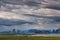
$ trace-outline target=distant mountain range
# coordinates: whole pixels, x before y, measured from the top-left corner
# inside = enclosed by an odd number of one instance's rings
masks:
[[[24,35],[30,35],[41,34],[60,34],[60,27],[59,29],[47,30],[42,30],[34,29],[22,30],[17,30],[13,29],[12,31],[6,31],[0,32],[0,34],[10,34],[17,35],[15,34]]]
[[[59,29],[47,30],[41,30],[35,29],[25,30],[21,32],[24,34],[60,34],[60,27]]]

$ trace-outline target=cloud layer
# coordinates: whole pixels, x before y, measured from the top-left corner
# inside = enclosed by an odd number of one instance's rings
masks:
[[[1,30],[0,28],[0,30],[2,31],[2,29],[3,29],[6,30],[10,30],[15,28],[16,29],[20,29],[20,30],[24,29],[22,30],[27,29],[55,29],[60,28],[60,1],[58,0],[1,0],[0,3],[0,24],[1,28],[0,26],[1,29],[2,28]]]

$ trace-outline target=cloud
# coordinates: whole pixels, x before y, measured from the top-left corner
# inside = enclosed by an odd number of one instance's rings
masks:
[[[15,20],[11,19],[10,20],[8,19],[2,19],[1,17],[0,21],[0,25],[8,26],[19,25],[28,24],[33,25],[37,24],[35,22],[31,22],[23,20],[17,20],[13,19]]]
[[[2,18],[2,19],[0,19],[0,23],[1,25],[0,25],[2,29],[4,29],[4,30],[8,30],[8,29],[10,30],[15,28],[15,29],[56,29],[56,28],[60,28],[60,6],[59,5],[60,5],[60,1],[59,0],[56,1],[56,0],[19,0],[19,1],[16,0],[17,1],[13,0],[13,1],[9,0],[6,1],[6,0],[3,1],[2,2],[0,2],[2,4],[0,5],[1,7],[0,7],[0,18]],[[5,27],[6,27],[6,28]],[[5,29],[4,28],[5,28]]]
[[[53,9],[60,10],[60,1],[58,0],[45,0],[47,1],[42,1],[41,4],[42,7],[47,8]]]
[[[29,6],[39,6],[41,4],[33,1],[27,1],[25,4]]]

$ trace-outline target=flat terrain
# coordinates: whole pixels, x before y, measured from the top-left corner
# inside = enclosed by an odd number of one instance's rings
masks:
[[[60,40],[60,37],[48,37],[36,36],[18,36],[6,35],[0,35],[0,40]]]

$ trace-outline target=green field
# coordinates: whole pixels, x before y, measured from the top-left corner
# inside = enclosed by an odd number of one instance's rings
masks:
[[[60,37],[48,37],[36,36],[17,36],[5,35],[0,35],[0,40],[60,40]]]

